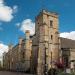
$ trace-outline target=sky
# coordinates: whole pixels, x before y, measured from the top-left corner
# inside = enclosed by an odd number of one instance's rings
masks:
[[[30,30],[31,35],[33,35],[35,31],[35,18],[41,10],[42,9],[47,9],[49,11],[57,12],[59,15],[59,27],[60,37],[68,38],[74,40],[75,40],[75,0],[0,0],[0,58],[2,58],[2,55],[5,50],[6,53],[8,49],[8,45],[11,43],[15,45],[19,42],[18,41],[19,37],[25,37],[25,32],[26,30]]]

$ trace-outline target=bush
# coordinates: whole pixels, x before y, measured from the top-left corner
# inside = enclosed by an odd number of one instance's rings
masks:
[[[57,75],[57,69],[53,68],[52,68],[48,71],[48,75]]]

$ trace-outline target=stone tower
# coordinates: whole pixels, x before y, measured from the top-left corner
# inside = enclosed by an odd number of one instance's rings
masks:
[[[32,45],[30,37],[30,31],[28,29],[26,32],[25,45],[25,68],[27,71],[30,67],[30,63],[31,51],[31,43]]]
[[[8,46],[9,50],[8,51],[9,57],[8,62],[9,66],[9,70],[13,69],[12,68],[12,52],[13,44],[9,44]]]
[[[20,65],[21,57],[22,57],[21,54],[22,42],[23,38],[21,36],[19,39],[18,51],[18,61]]]
[[[55,63],[58,59],[59,55],[59,40],[58,36],[59,38],[58,25],[58,15],[57,14],[53,12],[49,12],[45,10],[42,10],[38,16],[36,18],[36,22],[35,33],[35,37],[38,39],[35,39],[36,43],[35,53],[37,53],[36,59],[33,60],[36,60],[37,64],[37,70],[36,68],[37,75],[44,75],[46,70],[48,71],[50,68],[55,68]]]
[[[26,30],[25,34],[25,38],[24,39],[22,38],[19,39],[19,43],[18,48],[19,46],[18,51],[18,58],[19,62],[18,65],[18,69],[22,71],[28,71],[30,69],[30,65],[31,55],[32,45],[32,41],[30,37],[30,31],[28,30]]]

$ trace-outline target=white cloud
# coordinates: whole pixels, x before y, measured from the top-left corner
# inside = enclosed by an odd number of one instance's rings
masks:
[[[20,23],[16,23],[16,26],[19,27],[20,27]]]
[[[8,46],[4,44],[1,42],[0,43],[0,60],[2,60],[2,57],[4,52],[8,52]]]
[[[17,10],[17,6],[13,6],[13,8],[10,7],[5,5],[4,2],[4,0],[0,0],[0,21],[9,22],[12,20],[14,16],[13,15],[16,10]]]
[[[33,35],[35,32],[35,23],[31,21],[33,20],[30,19],[25,19],[21,24],[21,28],[19,29],[25,33],[26,30],[29,30],[31,35]]]
[[[60,37],[66,38],[70,39],[75,40],[75,31],[70,31],[72,32],[66,32],[60,33]]]
[[[5,0],[0,0],[0,6],[3,5],[4,1]]]
[[[13,9],[14,13],[18,11],[18,6],[16,5],[12,7],[14,8]]]

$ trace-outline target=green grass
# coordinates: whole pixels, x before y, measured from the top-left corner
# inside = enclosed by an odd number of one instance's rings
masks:
[[[75,75],[75,73],[60,73],[57,75]]]

